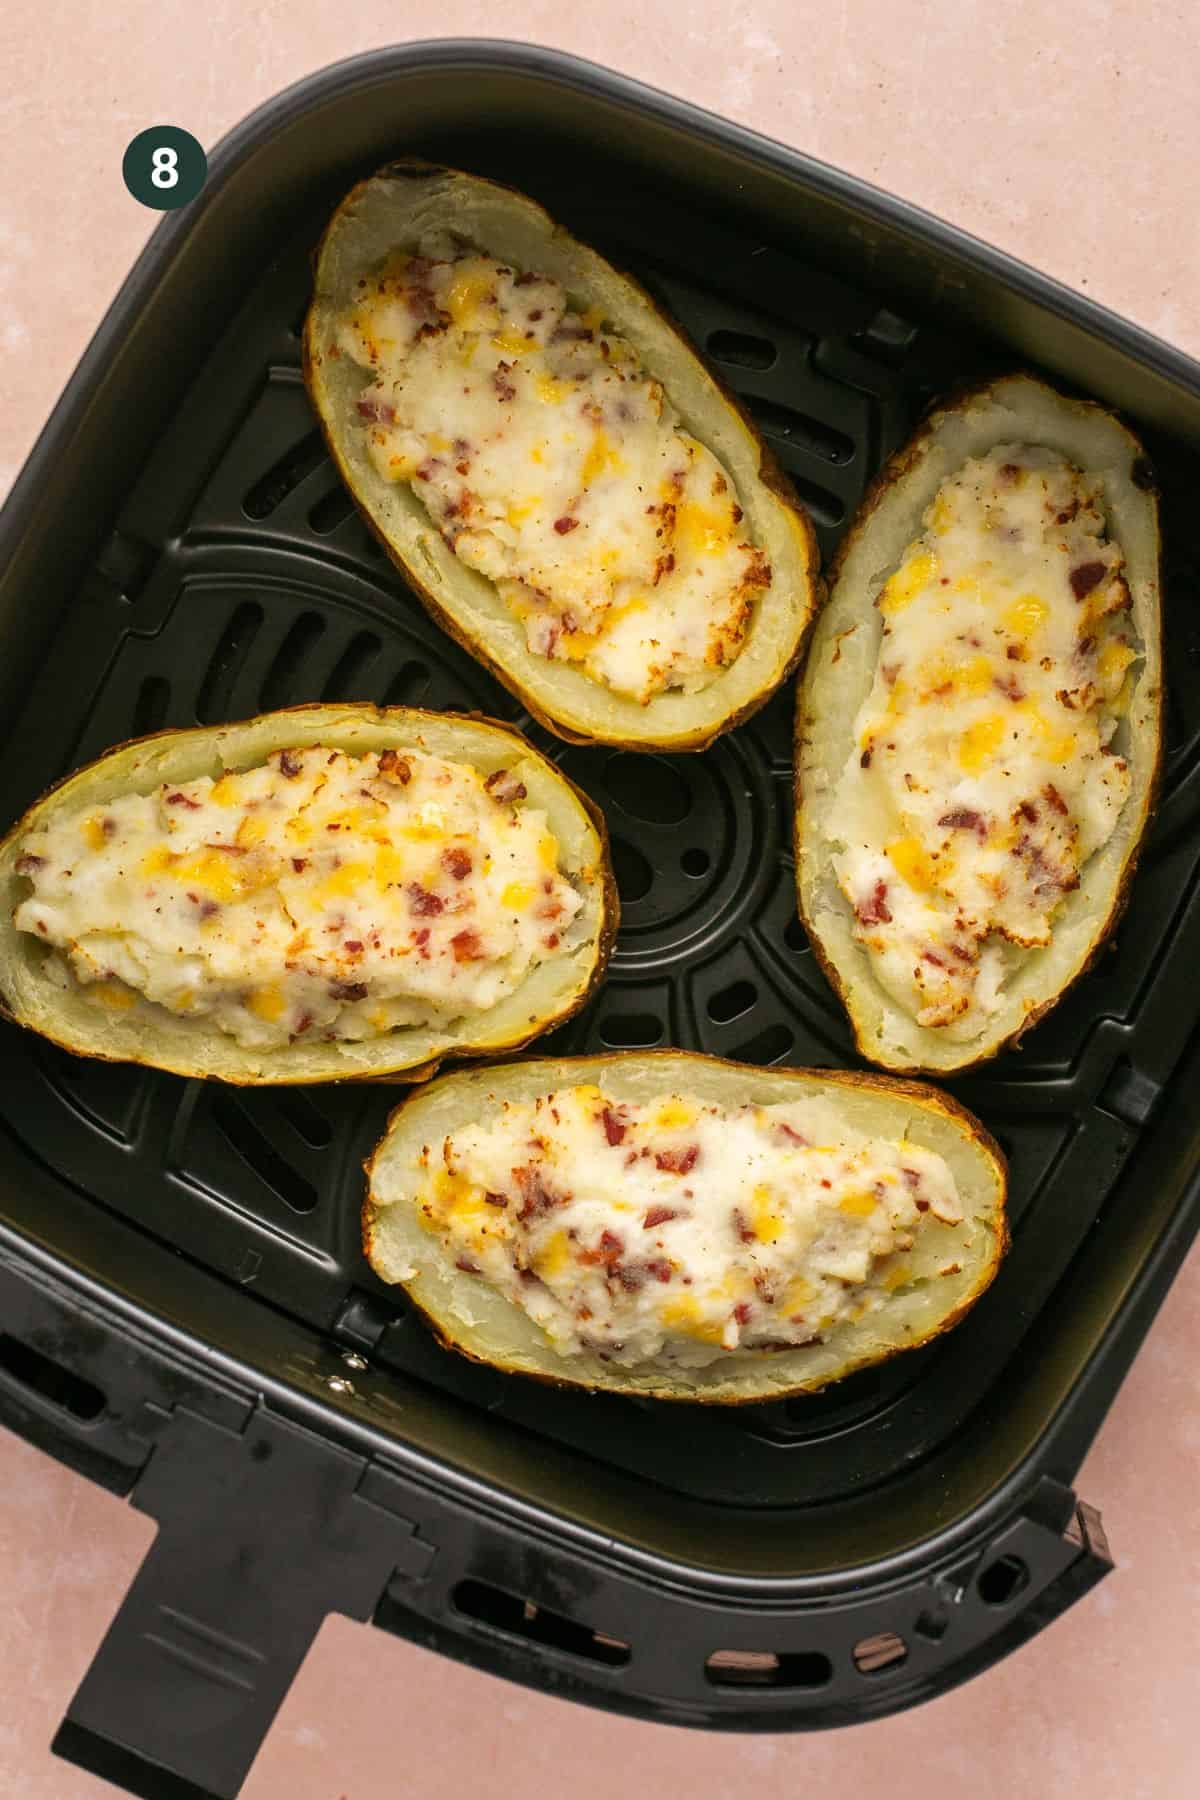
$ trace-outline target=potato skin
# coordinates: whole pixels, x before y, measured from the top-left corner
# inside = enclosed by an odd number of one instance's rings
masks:
[[[752,1405],[818,1391],[858,1369],[876,1365],[932,1341],[960,1321],[992,1282],[1010,1242],[1006,1211],[1006,1161],[999,1146],[983,1124],[954,1098],[928,1084],[860,1071],[772,1068],[767,1071],[699,1053],[660,1049],[515,1063],[490,1071],[476,1071],[471,1081],[471,1117],[480,1117],[477,1090],[482,1080],[491,1077],[501,1099],[504,1087],[536,1077],[539,1090],[579,1081],[601,1083],[627,1070],[686,1092],[689,1073],[707,1084],[710,1097],[715,1085],[729,1087],[731,1098],[765,1084],[773,1092],[817,1086],[847,1097],[871,1095],[910,1119],[912,1110],[949,1128],[959,1140],[958,1154],[987,1192],[974,1218],[986,1238],[968,1286],[953,1306],[935,1318],[924,1331],[876,1352],[848,1355],[840,1366],[811,1378],[799,1370],[792,1381],[772,1381],[781,1362],[804,1356],[804,1351],[759,1356],[756,1368],[696,1390],[647,1365],[625,1370],[597,1363],[583,1376],[546,1344],[536,1357],[507,1358],[465,1341],[462,1330],[405,1282],[406,1296],[445,1348],[481,1364],[553,1385],[697,1404]],[[391,1113],[384,1136],[364,1165],[368,1186],[362,1214],[363,1253],[381,1279],[392,1281],[384,1241],[389,1204],[379,1204],[377,1193],[391,1145],[424,1103],[434,1103],[465,1079],[450,1074],[401,1102]],[[450,1282],[468,1287],[473,1278],[449,1273]]]
[[[652,315],[672,332],[681,369],[704,384],[710,406],[716,399],[754,452],[753,484],[787,516],[791,540],[787,552],[775,555],[775,583],[791,585],[800,597],[788,652],[758,689],[716,717],[685,730],[655,725],[656,701],[638,709],[643,719],[625,727],[604,724],[605,695],[597,683],[596,719],[585,727],[565,716],[490,646],[487,637],[457,616],[446,589],[458,586],[451,575],[436,583],[415,555],[406,554],[365,496],[349,450],[353,439],[330,400],[322,371],[320,286],[327,259],[335,260],[341,224],[377,183],[424,182],[439,178],[484,192],[501,214],[507,204],[536,213],[559,245],[574,246],[574,240],[527,197],[494,182],[413,157],[384,166],[347,195],[330,219],[314,258],[318,291],[306,317],[302,343],[304,380],[331,458],[364,521],[434,621],[509,690],[544,728],[572,744],[602,743],[620,748],[680,752],[701,750],[757,712],[800,665],[808,629],[825,601],[826,589],[819,571],[819,551],[812,522],[773,452],[765,444],[741,402],[702,360],[682,329],[634,278],[586,252],[620,291],[627,305]],[[535,664],[545,661],[527,652],[519,660]],[[744,500],[744,476],[739,478],[739,496]]]
[[[447,1058],[466,1059],[516,1053],[543,1033],[575,1015],[601,982],[619,927],[619,900],[609,854],[606,822],[594,802],[510,726],[482,715],[438,713],[418,708],[307,703],[225,725],[162,731],[115,745],[94,762],[66,776],[40,796],[0,842],[0,882],[10,901],[0,912],[0,1015],[76,1054],[103,1061],[137,1063],[194,1078],[219,1080],[233,1086],[302,1085],[324,1082],[425,1082]],[[593,841],[596,853],[582,877],[595,919],[587,974],[571,984],[549,1012],[481,1043],[442,1044],[435,1052],[406,1061],[401,1032],[375,1041],[369,1067],[345,1069],[334,1054],[307,1067],[289,1051],[246,1053],[221,1034],[197,1032],[194,1056],[171,1043],[164,1051],[142,1022],[137,1041],[111,1049],[85,1039],[69,1020],[55,1017],[52,996],[47,1011],[31,1006],[28,971],[22,972],[24,935],[13,928],[11,904],[18,881],[13,869],[22,838],[70,796],[71,805],[88,803],[88,793],[114,763],[152,763],[156,780],[185,780],[220,767],[251,767],[275,749],[319,741],[350,749],[412,747],[425,730],[447,735],[437,753],[453,755],[456,739],[464,760],[501,753],[534,767],[564,799]],[[236,753],[226,761],[215,751],[255,734],[253,754],[239,763]],[[181,754],[191,766],[210,744],[214,750],[206,765],[185,773],[172,772]]]
[[[1000,1035],[975,1049],[964,1044],[961,1056],[953,1061],[883,1056],[867,1030],[857,995],[862,983],[872,981],[871,974],[848,970],[831,952],[814,913],[812,886],[803,879],[809,803],[804,771],[811,708],[816,696],[816,685],[829,672],[821,666],[821,645],[810,639],[806,664],[798,685],[795,732],[793,833],[799,914],[822,971],[846,1011],[859,1054],[894,1073],[904,1075],[964,1073],[1017,1046],[1097,962],[1128,905],[1137,865],[1156,806],[1162,774],[1164,719],[1157,669],[1161,631],[1157,489],[1152,465],[1132,430],[1096,402],[1069,397],[1034,375],[1019,373],[963,387],[932,405],[914,435],[888,459],[870,485],[827,571],[830,598],[838,598],[846,567],[879,512],[915,472],[950,420],[1009,392],[1051,409],[1058,408],[1124,438],[1128,453],[1128,484],[1145,497],[1153,531],[1154,591],[1150,614],[1139,621],[1154,658],[1152,732],[1129,804],[1137,808],[1138,822],[1112,895],[1095,921],[1087,954],[1055,989],[1025,1007],[1022,1017]]]

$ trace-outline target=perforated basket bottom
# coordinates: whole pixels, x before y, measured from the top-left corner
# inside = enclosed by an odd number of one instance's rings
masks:
[[[371,1347],[372,1358],[516,1425],[695,1496],[739,1504],[793,1504],[865,1488],[939,1444],[999,1379],[1030,1323],[1048,1302],[1136,1143],[1194,1018],[1196,815],[1200,807],[1200,643],[1194,625],[1176,618],[1169,633],[1170,755],[1161,815],[1119,944],[1027,1045],[955,1089],[993,1128],[1011,1158],[1015,1246],[992,1291],[950,1340],[849,1380],[823,1396],[722,1414],[563,1394],[498,1376],[444,1353],[362,1262],[358,1237],[361,1167],[396,1096],[386,1089],[236,1092],[81,1060],[4,1031],[6,1128],[57,1174],[142,1229],[305,1321]],[[530,728],[509,697],[432,625],[359,522],[319,442],[299,377],[297,337],[317,219],[286,244],[208,362],[136,484],[88,583],[68,611],[0,776],[2,812],[14,818],[43,786],[121,739],[166,725],[211,723],[314,698],[480,709]],[[543,1044],[547,1053],[673,1044],[759,1063],[853,1064],[847,1029],[795,918],[790,847],[790,692],[702,757],[664,758],[564,747],[534,727],[531,735],[602,804],[610,823],[625,920],[609,980],[585,1014]],[[979,348],[895,316],[873,297],[679,205],[643,209],[645,240],[575,190],[558,195],[527,181],[662,297],[744,398],[811,508],[827,554],[881,458],[906,436],[932,393],[987,366]],[[1152,444],[1166,483],[1167,527],[1196,488],[1196,465]]]

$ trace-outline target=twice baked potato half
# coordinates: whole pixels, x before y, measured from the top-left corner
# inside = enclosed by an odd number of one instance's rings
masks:
[[[417,162],[396,162],[357,186],[336,210],[317,253],[314,297],[304,332],[305,379],[332,456],[363,515],[436,620],[562,738],[674,750],[700,749],[759,707],[790,673],[823,591],[809,516],[742,411],[650,297],[521,194],[471,174]]]
[[[0,843],[0,1002],[6,1015],[76,1053],[242,1084],[425,1078],[444,1057],[489,1055],[518,1048],[578,1009],[602,975],[616,930],[618,906],[603,822],[585,797],[517,732],[481,718],[367,705],[306,705],[212,728],[167,731],[123,745],[70,776],[36,803]]]
[[[796,866],[800,913],[815,951],[848,1012],[861,1054],[890,1070],[950,1073],[990,1057],[1041,1019],[1092,961],[1123,908],[1156,793],[1163,720],[1158,516],[1152,473],[1135,435],[1097,404],[1066,398],[1033,376],[1009,376],[939,407],[882,472],[841,546],[798,696]]]
[[[376,1274],[403,1289],[447,1346],[497,1368],[554,1382],[657,1398],[733,1404],[808,1392],[933,1338],[961,1318],[992,1280],[1007,1244],[1005,1169],[996,1143],[968,1112],[931,1088],[885,1077],[746,1066],[702,1055],[666,1051],[522,1062],[442,1077],[399,1106],[368,1166],[363,1245]]]

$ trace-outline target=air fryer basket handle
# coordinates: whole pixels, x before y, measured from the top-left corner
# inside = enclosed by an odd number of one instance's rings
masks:
[[[74,1699],[53,1746],[58,1754],[149,1800],[233,1800],[327,1611],[368,1620],[395,1571],[411,1570],[433,1552],[416,1537],[413,1524],[357,1492],[365,1463],[296,1426],[257,1410],[239,1433],[177,1407],[135,1490],[134,1505],[160,1520],[160,1531]]]

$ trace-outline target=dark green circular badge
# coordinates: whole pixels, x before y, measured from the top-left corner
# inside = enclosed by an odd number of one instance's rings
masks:
[[[163,211],[179,208],[197,197],[207,178],[207,157],[198,140],[187,131],[169,124],[147,128],[135,136],[125,151],[122,167],[124,182],[131,195],[144,206]]]

